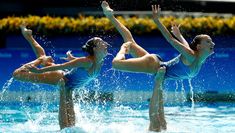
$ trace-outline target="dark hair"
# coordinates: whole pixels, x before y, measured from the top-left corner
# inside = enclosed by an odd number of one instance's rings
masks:
[[[86,52],[90,55],[94,55],[94,53],[93,48],[96,47],[95,42],[95,38],[92,38],[88,40],[85,44],[85,45],[82,46],[82,50],[85,52]]]
[[[197,51],[197,45],[201,43],[202,35],[197,35],[193,40],[190,45],[189,45],[192,50]]]

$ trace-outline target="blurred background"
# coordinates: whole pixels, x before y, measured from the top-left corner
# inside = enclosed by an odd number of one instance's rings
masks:
[[[42,15],[63,16],[76,16],[81,13],[92,12],[100,12],[101,10],[100,5],[101,1],[99,0],[58,0],[37,0],[33,1],[29,0],[1,0],[0,11],[1,17],[5,17],[9,15],[24,16],[29,14],[33,15],[37,15],[44,16]],[[235,0],[140,0],[130,0],[126,1],[116,0],[110,0],[108,1],[116,11],[150,11],[150,4],[161,4],[162,10],[173,11],[194,12],[221,13],[235,13],[234,7],[235,7]]]
[[[235,0],[151,0],[130,0],[126,1],[122,0],[109,0],[110,5],[115,11],[115,15],[119,16],[131,31],[137,43],[146,49],[151,53],[157,53],[161,55],[164,60],[168,60],[176,56],[179,53],[170,46],[159,32],[151,19],[151,4],[160,4],[162,9],[162,18],[165,25],[170,29],[170,21],[176,21],[182,24],[182,33],[190,43],[195,34],[210,34],[216,45],[216,53],[210,57],[203,67],[198,76],[192,79],[189,84],[188,81],[168,82],[166,86],[166,91],[170,93],[180,92],[185,92],[186,97],[190,95],[190,90],[194,90],[198,96],[198,100],[207,100],[205,96],[221,96],[219,100],[234,100],[235,82],[235,65],[234,60],[235,48],[235,19],[234,14]],[[112,45],[109,52],[115,56],[122,42],[122,38],[104,17],[100,5],[102,1],[94,0],[34,0],[0,0],[0,88],[10,91],[40,91],[44,90],[51,91],[55,90],[50,86],[45,86],[40,88],[34,86],[28,87],[22,83],[15,81],[9,84],[12,72],[21,65],[35,59],[33,52],[30,46],[22,36],[19,30],[19,25],[26,22],[33,31],[35,39],[46,49],[47,53],[53,56],[59,64],[63,62],[60,58],[65,56],[66,51],[71,50],[77,56],[85,55],[81,51],[80,47],[90,38],[94,36],[100,36]],[[126,73],[115,71],[111,69],[111,62],[114,56],[108,56],[105,62],[105,67],[99,79],[100,85],[99,90],[106,92],[123,91],[123,95],[133,92],[146,92],[149,96],[152,91],[153,79],[152,75]],[[193,88],[190,88],[191,81]],[[92,84],[89,88],[92,90]]]

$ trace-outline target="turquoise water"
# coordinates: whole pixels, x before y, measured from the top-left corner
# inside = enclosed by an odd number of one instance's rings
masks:
[[[76,126],[72,128],[67,128],[61,131],[59,131],[58,116],[58,103],[30,103],[24,102],[10,103],[2,102],[0,108],[0,132],[63,132],[94,133],[147,133],[149,121],[148,112],[148,102],[134,103],[116,103],[112,102],[102,103],[75,103],[76,121]],[[191,103],[185,103],[181,105],[165,105],[165,111],[166,119],[168,126],[166,133],[170,133],[174,132],[180,133],[184,132],[207,133],[228,133],[235,132],[235,107],[234,103],[212,103],[208,104],[204,103],[195,103],[194,108],[192,108]]]

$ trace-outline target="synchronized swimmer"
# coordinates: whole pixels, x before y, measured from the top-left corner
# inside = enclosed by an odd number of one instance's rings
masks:
[[[22,33],[26,40],[30,43],[33,50],[37,58],[36,60],[30,62],[25,64],[19,68],[14,71],[13,76],[16,79],[22,81],[36,83],[41,83],[60,86],[60,97],[59,116],[59,120],[60,128],[62,129],[66,127],[70,127],[75,125],[75,117],[73,101],[72,97],[73,89],[83,86],[88,83],[93,79],[99,75],[103,62],[103,61],[107,54],[107,48],[108,44],[99,37],[95,37],[88,40],[84,46],[83,44],[82,50],[90,55],[83,57],[74,57],[71,53],[67,53],[67,60],[69,61],[62,64],[55,64],[53,59],[49,56],[46,56],[44,49],[35,40],[32,35],[32,31],[28,29],[24,26],[21,26]],[[36,67],[40,65],[44,67],[41,68]]]
[[[152,5],[152,9],[153,19],[159,29],[165,38],[180,54],[169,61],[164,62],[158,54],[150,54],[135,41],[130,31],[121,23],[116,19],[111,8],[107,2],[103,1],[101,5],[104,14],[111,22],[121,35],[124,42],[112,62],[112,67],[118,70],[130,72],[138,72],[152,74],[155,76],[155,82],[152,96],[150,100],[149,113],[150,121],[149,130],[158,132],[167,129],[167,125],[164,113],[163,91],[162,91],[164,80],[171,80],[188,79],[197,75],[200,70],[202,65],[209,56],[214,53],[214,45],[215,45],[209,35],[202,34],[196,36],[190,44],[189,44],[182,35],[177,24],[172,23],[172,32],[174,37],[160,21],[161,10],[159,5]],[[55,64],[53,59],[49,56],[46,56],[44,49],[36,41],[32,36],[32,31],[23,26],[22,25],[21,30],[23,35],[30,44],[37,58],[37,59],[26,64],[16,70],[13,74],[14,78],[23,81],[35,83],[42,83],[60,86],[60,95],[59,118],[60,128],[70,127],[75,125],[75,117],[73,101],[72,97],[73,89],[83,86],[97,76],[100,72],[103,62],[103,60],[107,54],[107,48],[108,44],[99,37],[95,37],[87,41],[87,43],[82,47],[83,51],[87,52],[89,55],[85,57],[74,57],[71,53],[67,53],[67,62],[60,64]],[[133,58],[126,59],[126,54],[130,54]],[[43,66],[42,68],[38,68],[39,65]]]
[[[155,75],[155,83],[154,87],[153,94],[150,100],[150,105],[149,112],[150,122],[149,131],[157,131],[166,130],[167,128],[164,113],[163,103],[162,88],[162,84],[165,79],[172,79],[174,80],[191,78],[197,75],[200,70],[202,65],[209,56],[214,53],[214,44],[210,36],[202,34],[203,35],[197,35],[193,40],[191,44],[186,41],[180,32],[179,28],[176,24],[172,24],[172,30],[174,35],[177,39],[174,38],[167,29],[161,22],[159,18],[160,18],[161,12],[160,6],[152,5],[153,19],[159,29],[167,41],[180,53],[178,56],[167,62],[164,62],[159,55],[149,53],[139,45],[135,41],[130,31],[114,17],[113,12],[109,5],[106,1],[103,1],[102,4],[103,11],[106,16],[112,23],[119,32],[123,38],[124,42],[121,47],[115,58],[113,59],[112,64],[113,68],[124,71],[133,72],[138,72],[151,74]],[[130,54],[133,58],[127,59],[125,57],[126,54]]]

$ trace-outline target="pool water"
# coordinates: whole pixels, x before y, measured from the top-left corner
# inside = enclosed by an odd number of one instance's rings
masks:
[[[2,102],[0,108],[0,132],[62,132],[95,133],[147,133],[148,131],[149,120],[148,113],[148,102],[134,103],[123,103],[111,102],[95,103],[97,102],[89,103],[75,103],[76,121],[76,126],[72,128],[67,128],[60,131],[58,121],[58,103],[42,103],[24,102],[10,103]],[[165,105],[165,112],[168,130],[163,132],[170,133],[174,132],[180,133],[184,132],[197,133],[228,133],[235,132],[235,107],[234,103],[195,103],[194,108],[192,108],[191,103],[186,102],[179,105]]]
[[[1,73],[0,86],[3,86],[0,92],[0,132],[39,132],[65,132],[88,133],[148,133],[149,118],[148,114],[149,108],[148,102],[144,102],[146,97],[139,97],[140,94],[145,96],[145,92],[152,92],[153,86],[153,77],[145,74],[114,71],[110,69],[113,56],[108,56],[104,63],[104,67],[96,82],[90,84],[86,89],[89,90],[98,90],[110,92],[114,94],[120,95],[121,101],[98,103],[75,103],[76,121],[76,126],[72,128],[68,128],[60,131],[58,119],[58,103],[50,99],[58,99],[58,95],[51,95],[56,93],[52,91],[58,91],[58,88],[47,85],[43,86],[35,84],[15,81],[11,78],[12,72],[22,64],[33,60],[35,56],[31,48],[24,49],[29,46],[25,40],[20,42],[18,39],[10,38],[6,41],[15,46],[9,45],[9,49],[0,49],[0,59]],[[171,104],[165,103],[165,110],[166,120],[168,124],[166,133],[180,133],[184,132],[197,133],[228,133],[235,132],[235,103],[200,103],[196,101],[188,103],[184,101],[184,95],[180,95],[176,99],[172,98]],[[166,83],[164,90],[178,94],[188,94],[194,91],[194,94],[206,92],[213,92],[213,94],[234,94],[235,78],[235,63],[233,61],[235,56],[234,41],[233,35],[230,39],[217,37],[214,41],[219,47],[213,55],[204,64],[199,74],[188,83],[183,81]],[[145,47],[151,44],[157,44],[146,49],[151,53],[157,53],[165,60],[169,60],[178,54],[162,37],[155,37],[136,37],[137,41]],[[53,45],[59,49],[50,48],[43,46],[53,54],[49,55],[55,56],[58,63],[62,62],[60,58],[64,56],[68,49],[68,45],[64,46],[69,42],[73,42],[75,56],[80,56],[81,51],[78,51],[77,41],[82,39],[73,37],[75,40],[69,41],[62,37],[59,41],[51,41],[59,45]],[[110,38],[111,42],[114,47],[111,52],[115,56],[123,38],[116,39]],[[129,102],[130,96],[137,103]],[[31,100],[31,102],[26,102],[26,99]],[[181,104],[178,99],[183,99]],[[146,95],[148,99],[151,96]],[[86,38],[81,43],[85,42]]]

